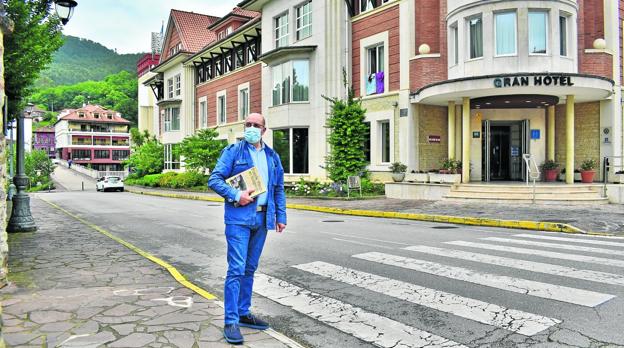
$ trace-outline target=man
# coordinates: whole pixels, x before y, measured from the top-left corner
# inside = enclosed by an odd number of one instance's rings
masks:
[[[245,123],[245,139],[224,149],[208,181],[209,187],[225,199],[225,232],[227,243],[227,255],[228,267],[224,289],[224,301],[225,313],[224,337],[228,343],[243,343],[243,337],[238,326],[243,326],[263,330],[269,327],[268,323],[250,313],[253,279],[267,234],[267,229],[273,229],[281,233],[286,227],[286,212],[285,195],[283,182],[284,172],[279,156],[261,140],[266,130],[264,117],[260,114],[254,113],[249,115]],[[241,191],[228,185],[225,179],[256,166],[267,191],[251,199],[252,189]]]

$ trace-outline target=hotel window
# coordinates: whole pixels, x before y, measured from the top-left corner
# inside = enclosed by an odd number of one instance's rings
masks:
[[[385,51],[384,44],[380,44],[366,49],[367,59],[367,73],[365,77],[366,81],[365,80],[366,95],[376,94],[384,92],[385,80],[385,76],[384,72],[385,66]]]
[[[280,16],[276,17],[274,20],[275,36],[276,48],[288,46],[288,13],[285,13]]]
[[[469,37],[470,59],[479,58],[483,56],[483,28],[482,19],[480,15],[479,17],[475,17],[468,20],[469,28]]]
[[[91,160],[91,150],[81,149],[74,149],[71,154],[72,155],[72,159],[77,160]]]
[[[168,98],[173,98],[173,78],[169,78],[167,83],[168,87]]]
[[[371,137],[370,139],[371,123],[369,122],[364,122],[364,123],[366,127],[366,132],[363,145],[364,150],[364,154],[366,162],[369,163],[371,162]]]
[[[459,41],[458,27],[457,23],[455,23],[450,27],[450,31],[451,45],[449,45],[449,46],[452,50],[449,56],[451,57],[450,61],[451,65],[455,65],[458,64],[459,60],[459,50],[458,39]]]
[[[182,75],[178,74],[176,75],[175,76],[175,95],[178,96],[181,94],[181,76]]]
[[[391,161],[390,156],[390,124],[388,120],[379,122],[379,126],[381,137],[381,163],[388,163]]]
[[[530,11],[528,17],[529,45],[529,54],[547,54],[547,12],[543,11]]]
[[[273,67],[273,106],[295,102],[305,102],[309,101],[309,60],[294,60]]]
[[[371,10],[375,7],[375,0],[360,0],[360,13]]]
[[[249,87],[245,87],[240,89],[239,90],[238,104],[239,114],[238,116],[239,120],[245,120],[249,114]]]
[[[164,165],[165,169],[170,170],[180,169],[180,156],[178,150],[178,144],[164,144]]]
[[[496,56],[507,55],[512,55],[516,54],[516,12],[503,12],[495,14],[495,29],[496,51]]]
[[[217,99],[217,121],[219,125],[224,124],[227,122],[226,108],[226,96],[225,92],[223,92],[218,94]]]
[[[207,102],[206,100],[202,100],[199,104],[199,114],[200,124],[200,128],[206,128],[208,123],[207,118]]]
[[[110,155],[110,150],[94,150],[94,158],[97,159],[108,159]]]
[[[279,154],[284,170],[286,174],[309,174],[309,167],[308,128],[289,128],[287,129],[283,129],[273,130],[273,149]]]
[[[311,5],[311,1],[308,2],[296,8],[296,39],[301,40],[311,36],[312,30],[312,22]]]
[[[559,33],[560,55],[563,56],[567,56],[568,54],[568,17],[566,16],[561,15],[559,18]]]
[[[164,125],[165,131],[179,131],[180,129],[180,125],[179,108],[175,107],[170,107],[172,108],[166,108],[164,111]]]

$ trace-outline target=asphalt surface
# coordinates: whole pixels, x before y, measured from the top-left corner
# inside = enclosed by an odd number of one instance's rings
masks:
[[[383,219],[343,216],[290,210],[288,227],[282,235],[270,230],[258,272],[265,275],[257,277],[256,288],[265,296],[255,295],[253,306],[256,313],[268,318],[274,329],[309,347],[374,347],[458,346],[455,342],[469,347],[486,346],[507,347],[528,346],[577,347],[624,346],[624,255],[624,239],[604,238]],[[104,193],[95,192],[94,185],[86,185],[87,190],[37,194],[36,197],[53,202],[174,265],[192,281],[221,297],[226,265],[222,204],[112,192]],[[457,241],[507,247],[523,248],[523,253],[446,244]],[[525,235],[559,237],[563,240],[532,239]],[[468,253],[481,253],[481,260],[466,260]],[[464,259],[451,255],[450,249],[464,252]],[[484,240],[491,237],[505,238],[517,242]],[[406,250],[414,246],[422,251]],[[483,256],[498,259],[484,261]]]

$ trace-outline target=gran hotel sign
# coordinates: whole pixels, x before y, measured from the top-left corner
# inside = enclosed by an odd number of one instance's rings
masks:
[[[554,75],[539,75],[525,76],[520,75],[516,76],[510,76],[494,78],[493,83],[496,88],[513,87],[528,87],[532,86],[536,87],[545,86],[571,86],[575,85],[570,76]]]

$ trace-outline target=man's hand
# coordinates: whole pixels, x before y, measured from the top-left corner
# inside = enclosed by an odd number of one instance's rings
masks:
[[[242,206],[244,206],[252,202],[253,202],[253,198],[250,197],[250,195],[256,190],[252,189],[247,189],[249,190],[242,191],[240,198],[238,203]]]
[[[276,227],[276,232],[280,233],[284,231],[286,227],[286,224],[280,223],[278,223]]]

